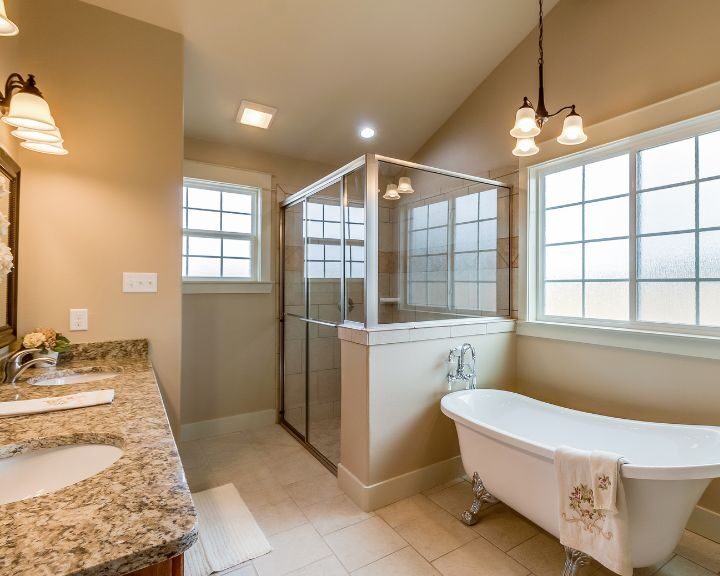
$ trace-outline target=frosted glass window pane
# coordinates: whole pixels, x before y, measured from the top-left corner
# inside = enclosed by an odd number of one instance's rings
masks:
[[[549,316],[582,317],[582,283],[578,282],[567,282],[559,283],[547,282],[545,285],[545,314]]]
[[[190,255],[201,256],[221,256],[221,240],[218,238],[209,238],[190,236],[188,239],[188,252]]]
[[[250,264],[250,260],[242,259],[233,259],[223,258],[223,277],[249,278],[251,274],[250,273],[251,268]]]
[[[582,167],[578,167],[545,176],[545,187],[544,192],[546,208],[580,202],[582,199],[582,177],[583,179]]]
[[[716,227],[720,227],[720,180],[714,180],[700,183],[699,194],[699,219],[701,228]]]
[[[695,282],[639,282],[638,287],[638,317],[640,321],[680,324],[695,324]]]
[[[312,221],[307,221],[307,236],[313,238],[323,238],[323,227],[322,222]]]
[[[356,240],[364,240],[364,225],[358,224],[349,224],[349,239]]]
[[[695,240],[694,234],[675,234],[673,235],[652,236],[638,239],[638,278],[647,279],[695,278]]]
[[[585,200],[589,200],[629,193],[629,156],[628,154],[589,164],[585,166]]]
[[[187,270],[187,258],[182,258],[182,276],[186,277],[187,275],[188,277]]]
[[[479,307],[481,311],[488,313],[494,313],[497,309],[497,285],[494,283],[481,283],[479,286]]]
[[[478,284],[473,282],[456,282],[454,290],[455,306],[456,308],[465,309],[478,309]]]
[[[480,193],[480,213],[479,215],[480,219],[487,219],[496,218],[498,213],[497,200],[497,189],[494,189],[486,191]]]
[[[334,205],[326,204],[324,207],[324,218],[326,221],[339,222],[341,221],[341,210],[339,205]]]
[[[427,304],[427,284],[418,282],[411,282],[409,286],[409,304],[421,306]]]
[[[424,230],[417,231],[411,232],[410,243],[410,254],[423,254],[427,252],[427,232],[428,231]]]
[[[365,266],[363,262],[352,262],[352,267],[351,278],[364,278],[365,274]]]
[[[569,245],[550,246],[546,248],[545,255],[545,276],[547,280],[571,280],[573,279],[582,280],[582,244],[571,244]]]
[[[306,204],[307,218],[313,220],[323,220],[323,204],[315,202],[307,202]]]
[[[613,320],[629,320],[629,287],[628,282],[587,282],[585,285],[585,317],[589,318]]]
[[[252,198],[250,195],[231,192],[223,192],[222,203],[222,207],[224,211],[251,213],[252,209]]]
[[[356,223],[360,223],[360,224],[364,223],[364,209],[356,207],[348,207],[348,218],[349,222]]]
[[[436,203],[428,205],[428,227],[442,226],[446,226],[448,221],[448,205],[447,200],[443,202]]]
[[[700,250],[700,276],[704,278],[720,278],[720,231],[714,231],[710,232],[703,232],[699,234]]]
[[[578,241],[582,240],[582,206],[576,206],[547,210],[545,213],[545,240],[547,244]]]
[[[629,277],[629,240],[613,240],[611,241],[606,241],[586,243],[585,248],[585,275],[586,279],[625,279]]]
[[[720,326],[720,282],[700,282],[700,324],[707,326]]]
[[[447,283],[428,283],[428,305],[438,307],[447,307]]]
[[[699,137],[699,177],[703,178],[720,175],[720,130],[712,133],[706,134]]]
[[[306,251],[307,259],[314,260],[324,260],[324,249],[323,245],[319,244],[306,244]]]
[[[585,205],[585,240],[627,236],[629,228],[629,197],[623,197],[610,200],[594,202]]]
[[[428,281],[441,281],[447,279],[447,256],[443,255],[444,256],[429,256],[427,260],[427,275]]]
[[[478,253],[464,253],[455,255],[455,263],[454,276],[457,281],[476,281],[478,278]]]
[[[209,190],[192,188],[188,188],[187,201],[187,206],[191,208],[199,208],[213,210],[220,210],[220,192],[213,190]]]
[[[428,253],[447,253],[447,227],[441,227],[439,228],[433,228],[428,230]]]
[[[695,176],[695,147],[694,138],[688,139],[644,150],[639,153],[639,188],[644,189],[693,180]]]
[[[324,262],[307,261],[307,278],[324,278]]]
[[[224,256],[242,257],[249,258],[251,255],[251,242],[247,240],[225,239],[223,241],[223,248]]]
[[[425,204],[425,206],[414,207],[411,211],[411,229],[415,230],[418,229],[427,227],[428,208]]]
[[[223,231],[242,233],[252,233],[252,217],[249,215],[229,213],[222,213],[222,227]]]
[[[479,237],[478,248],[481,250],[489,250],[497,248],[497,220],[493,219],[491,220],[481,221],[478,226],[479,230]]]
[[[331,239],[341,239],[341,224],[332,222],[325,222],[324,227],[324,237]]]
[[[220,258],[189,257],[188,260],[188,276],[195,277],[215,277],[220,276]]]
[[[478,224],[474,222],[467,224],[460,224],[455,227],[455,250],[460,252],[465,251],[476,251],[478,247]]]
[[[497,278],[497,252],[493,251],[491,252],[483,252],[479,253],[479,280],[494,282]]]
[[[410,257],[409,274],[410,280],[415,281],[425,281],[427,278],[426,272],[427,268],[427,257],[423,256],[417,257]]]
[[[478,218],[478,209],[479,201],[478,194],[472,194],[460,197],[455,200],[456,222],[459,223],[477,220]]]
[[[184,235],[182,241],[182,253],[183,255],[187,255],[188,236]]]
[[[662,189],[638,194],[638,226],[641,234],[693,229],[695,228],[695,185],[687,185],[678,187]]]
[[[325,245],[325,260],[332,260],[337,261],[341,260],[341,249],[340,245]]]
[[[364,246],[351,246],[351,260],[359,262],[364,262],[365,257]]]
[[[340,278],[342,275],[342,264],[338,260],[334,262],[325,262],[325,278]]]
[[[189,229],[219,231],[220,229],[220,212],[211,212],[196,210],[188,210],[188,222],[187,226]]]

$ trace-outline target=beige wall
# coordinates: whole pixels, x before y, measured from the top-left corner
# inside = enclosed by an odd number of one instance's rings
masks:
[[[11,68],[24,73],[34,73],[66,140],[70,155],[56,158],[22,150],[17,157],[22,168],[20,224],[19,328],[22,333],[40,325],[49,325],[67,333],[69,308],[89,308],[89,331],[68,333],[72,341],[95,341],[132,338],[149,338],[152,357],[172,421],[178,422],[180,405],[180,190],[182,171],[182,89],[183,44],[180,35],[73,0],[25,0],[8,3],[15,13],[22,3],[19,58]],[[158,272],[158,294],[122,294],[123,271]]]
[[[717,109],[719,87],[693,93],[646,110],[637,115],[627,113],[720,80],[720,70],[707,55],[720,50],[720,37],[715,32],[715,24],[720,18],[720,4],[712,0],[697,0],[688,11],[673,0],[651,0],[621,1],[562,0],[545,21],[546,91],[551,109],[574,102],[589,126],[587,148]],[[521,336],[517,340],[517,383],[518,391],[555,403],[599,413],[658,421],[719,424],[717,378],[720,365],[717,361]],[[504,166],[518,166],[518,160],[511,155],[514,140],[507,134],[523,95],[536,98],[537,32],[524,40],[477,89],[417,154],[415,160],[471,173],[491,173]],[[558,135],[562,125],[558,119],[547,126],[540,155],[527,159],[525,166],[575,151],[546,140]],[[720,487],[716,481],[705,494],[700,504],[720,513]]]
[[[284,197],[278,186],[287,193],[292,193],[333,171],[336,167],[225,145],[185,139],[185,159],[267,173],[273,176],[271,242],[274,265],[272,277],[273,284],[271,292],[266,294],[187,294],[183,296],[182,423],[192,423],[277,408],[279,352],[277,300],[278,296],[277,271],[279,203]]]

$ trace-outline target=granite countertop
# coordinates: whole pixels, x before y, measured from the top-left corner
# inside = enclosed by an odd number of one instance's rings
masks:
[[[105,443],[121,447],[125,454],[113,465],[96,475],[53,493],[0,506],[0,574],[4,576],[29,575],[122,575],[165,560],[187,551],[197,538],[196,514],[148,354],[147,340],[75,345],[70,352],[63,355],[58,369],[30,370],[17,386],[0,385],[0,401],[63,395],[83,391],[113,388],[116,395],[113,404],[26,416],[0,419],[0,459],[29,449],[77,443]],[[89,371],[118,371],[114,378],[89,383],[58,386],[32,386],[27,380],[56,373],[75,373]]]

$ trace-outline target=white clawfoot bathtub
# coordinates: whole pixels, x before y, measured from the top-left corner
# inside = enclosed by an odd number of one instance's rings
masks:
[[[651,423],[607,417],[563,408],[503,390],[484,389],[462,391],[446,395],[441,403],[443,413],[455,420],[464,468],[470,477],[477,473],[488,491],[509,506],[554,535],[558,535],[558,501],[553,460],[555,448],[564,445],[587,450],[602,449],[623,455],[630,462],[621,467],[629,514],[632,561],[634,567],[650,566],[669,557],[677,545],[695,505],[712,479],[720,476],[720,428],[700,426]]]

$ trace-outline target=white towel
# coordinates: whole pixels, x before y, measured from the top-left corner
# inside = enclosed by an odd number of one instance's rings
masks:
[[[626,502],[620,474],[621,456],[614,454],[596,452],[591,459],[591,452],[560,446],[555,452],[555,463],[559,501],[559,529],[560,541],[563,545],[582,551],[621,576],[632,576],[633,571],[630,553],[629,528]],[[603,506],[614,505],[617,511],[596,507],[594,489],[596,484],[601,492],[614,491],[614,499],[603,496],[599,500]],[[607,474],[609,480],[593,478],[593,467],[602,475]]]
[[[19,416],[63,410],[86,407],[103,404],[111,403],[114,398],[114,389],[84,392],[67,395],[37,399],[13,401],[0,402],[0,417],[6,417]]]
[[[614,514],[618,512],[616,500],[618,481],[620,477],[620,469],[622,462],[622,457],[613,453],[601,451],[592,451],[589,456],[590,470],[595,508],[601,510],[610,512]]]

